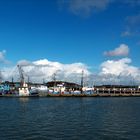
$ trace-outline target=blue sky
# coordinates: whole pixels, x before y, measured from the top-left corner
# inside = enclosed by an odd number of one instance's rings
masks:
[[[123,2],[120,0],[104,0],[100,1],[96,0],[41,0],[3,0],[5,1],[0,0],[0,50],[2,54],[2,59],[9,61],[11,65],[16,65],[18,61],[22,60],[26,60],[32,62],[40,60],[46,59],[52,62],[58,62],[64,64],[71,64],[79,62],[90,67],[90,72],[99,72],[101,66],[103,70],[102,64],[108,62],[108,60],[113,62],[117,62],[124,58],[131,59],[131,64],[126,64],[129,68],[132,66],[139,70],[140,63],[139,59],[140,45],[140,2],[137,0],[126,0]],[[125,49],[119,51],[125,51],[117,54],[110,56],[108,52],[113,51],[118,48],[123,44],[125,45]],[[2,53],[4,49],[6,52]],[[107,51],[106,55],[103,54]]]

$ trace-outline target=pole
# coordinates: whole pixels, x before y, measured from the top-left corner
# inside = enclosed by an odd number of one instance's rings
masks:
[[[83,93],[83,89],[82,91],[83,87],[84,77],[84,71],[82,70],[81,83],[81,94]]]

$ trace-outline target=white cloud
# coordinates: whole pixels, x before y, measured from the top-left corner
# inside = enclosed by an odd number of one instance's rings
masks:
[[[104,74],[112,74],[118,76],[121,74],[121,75],[125,75],[126,76],[131,75],[136,76],[140,74],[140,72],[139,74],[140,70],[138,68],[131,65],[130,66],[131,60],[130,58],[122,58],[124,59],[116,60],[108,60],[102,63],[101,66],[101,73]]]
[[[116,48],[113,50],[104,52],[104,55],[109,56],[127,56],[129,53],[129,48],[126,44],[122,44],[117,48]]]
[[[16,63],[20,65],[21,65],[24,71],[25,79],[27,80],[29,75],[30,81],[35,82],[43,82],[43,78],[46,82],[52,80],[53,77],[52,77],[55,72],[56,74],[56,79],[59,80],[64,80],[70,82],[75,82],[80,84],[81,78],[82,70],[84,70],[84,79],[85,83],[89,83],[89,85],[98,84],[132,84],[132,81],[138,84],[140,83],[140,70],[139,68],[132,65],[132,60],[129,58],[122,58],[124,59],[114,60],[108,60],[102,63],[100,66],[101,70],[94,74],[90,71],[89,72],[89,68],[86,64],[80,63],[65,64],[58,62],[50,61],[46,59],[42,59],[35,61],[32,62],[27,60],[21,60]],[[19,75],[17,66],[9,67],[8,66],[1,69],[1,71],[3,80],[11,80],[13,76],[14,81],[19,81]],[[0,56],[1,60],[5,60],[5,56],[2,54],[6,52],[4,50],[3,53],[1,51]]]
[[[125,1],[119,0],[58,0],[59,6],[60,8],[61,6],[61,8],[65,6],[66,8],[68,7],[71,12],[76,15],[87,16],[91,15],[93,13],[98,11],[102,11],[106,9],[110,4],[115,3],[120,4],[118,5],[131,6],[135,7],[133,6],[138,6],[140,5],[140,1],[138,0],[123,0]]]
[[[71,12],[76,15],[88,16],[93,12],[105,10],[106,8],[113,0],[70,0],[66,1],[62,0],[58,0],[61,1],[62,4],[67,4]]]
[[[132,81],[134,82],[133,84],[135,83],[139,84],[140,82],[140,70],[139,68],[132,65],[131,64],[132,60],[129,58],[122,58],[124,59],[116,60],[108,60],[102,63],[100,67],[101,67],[101,70],[99,74],[102,80],[100,81],[106,81],[106,83],[112,84],[116,82],[118,83],[116,84],[132,84]]]
[[[124,30],[126,31],[122,32],[121,36],[124,37],[132,36],[134,34],[128,30]]]
[[[8,63],[8,62],[5,57],[6,51],[7,50],[2,50],[4,51],[0,51],[0,62],[3,63]]]
[[[75,82],[80,84],[82,70],[84,70],[84,81],[85,85],[93,85],[93,83],[97,85],[102,84],[132,84],[132,80],[134,84],[139,84],[140,82],[140,68],[136,67],[131,64],[132,60],[129,58],[122,58],[124,59],[114,60],[108,60],[102,63],[100,66],[101,69],[95,74],[89,71],[89,67],[86,65],[82,63],[63,64],[59,62],[55,62],[47,60],[48,59],[43,59],[31,62],[26,60],[22,60],[17,63],[21,65],[24,71],[25,78],[27,81],[28,76],[30,77],[30,81],[35,82],[43,82],[43,78],[46,82],[52,80],[54,72],[55,74],[56,72],[56,80],[64,80],[70,82]],[[3,76],[3,80],[11,80],[13,76],[15,81],[19,80],[19,75],[18,71],[17,66],[13,66],[15,67],[3,68],[2,74]]]
[[[26,66],[32,65],[33,64],[29,61],[25,60],[21,60],[17,62],[17,65]]]
[[[125,27],[124,32],[122,32],[121,36],[124,37],[131,36],[135,36],[140,34],[140,28],[139,30],[140,22],[140,14],[135,14],[137,15],[134,15],[126,17],[125,22]],[[140,2],[139,0],[139,4],[140,6]]]
[[[87,75],[91,74],[90,73],[87,66],[85,64],[81,63],[63,64],[59,62],[53,62],[46,59],[43,59],[39,60],[31,62],[26,60],[22,60],[17,63],[21,65],[24,71],[24,75],[25,75],[27,81],[27,76],[29,76],[31,81],[34,82],[42,82],[43,80],[48,81],[52,80],[52,77],[55,72],[56,74],[56,79],[59,80],[65,80],[73,82],[79,82],[80,84],[80,81],[82,70],[84,70],[84,73]],[[18,71],[18,69],[14,67],[15,71],[14,69],[13,72],[8,72],[11,71],[11,67],[9,70],[9,68],[5,69],[5,72],[3,72],[4,78],[7,79],[12,79],[10,78],[14,77],[16,81],[17,80],[19,76]]]

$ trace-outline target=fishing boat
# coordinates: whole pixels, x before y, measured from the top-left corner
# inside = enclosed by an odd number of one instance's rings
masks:
[[[19,96],[29,96],[30,94],[30,93],[27,83],[26,85],[25,81],[21,87],[19,87],[18,91],[19,89]]]
[[[20,87],[18,89],[19,94],[17,94],[21,97],[35,96],[39,96],[38,92],[36,91],[31,90],[31,87],[30,89],[28,85],[25,81],[25,77],[24,79],[23,71],[20,65],[18,65],[18,68],[20,76],[21,82],[20,83]]]

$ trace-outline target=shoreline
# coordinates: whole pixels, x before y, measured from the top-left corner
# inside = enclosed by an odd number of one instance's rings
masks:
[[[29,98],[40,97],[38,98],[42,97],[40,98],[47,97],[140,97],[140,94],[123,94],[125,93],[121,94],[113,94],[115,93],[111,94],[109,94],[105,93],[107,94],[101,94],[103,93],[99,94],[94,93],[96,94],[77,94],[79,95],[71,94],[53,94],[39,95],[35,95],[25,96],[11,95],[0,95],[0,97],[16,98]]]

